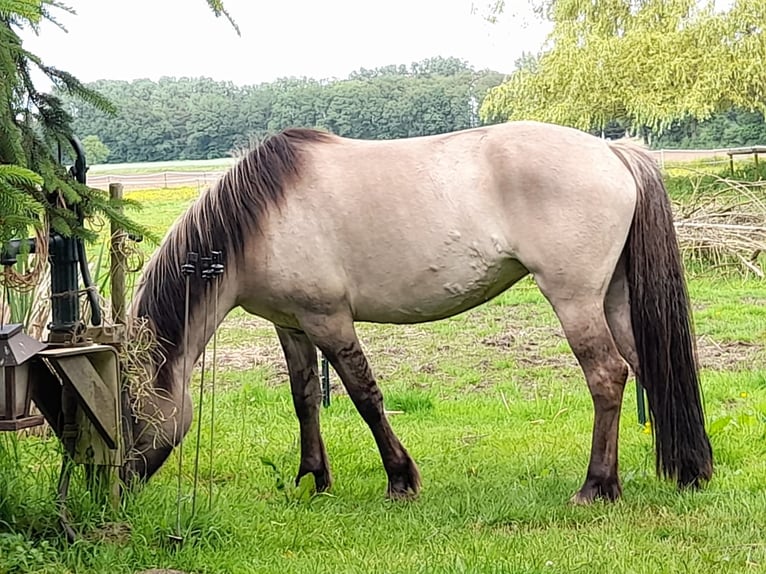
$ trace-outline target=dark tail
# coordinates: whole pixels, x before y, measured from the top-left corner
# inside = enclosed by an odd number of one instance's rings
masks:
[[[676,237],[671,206],[661,174],[653,158],[640,149],[620,144],[612,144],[611,148],[631,172],[637,184],[637,203],[625,250],[632,324],[639,364],[638,382],[646,389],[656,450],[656,470],[659,475],[675,479],[680,486],[697,485],[711,478],[713,470],[712,449],[705,430],[691,309],[685,283],[682,259]]]

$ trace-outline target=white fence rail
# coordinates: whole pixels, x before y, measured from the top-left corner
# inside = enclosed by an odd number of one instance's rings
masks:
[[[195,187],[201,190],[215,183],[225,172],[221,171],[205,172],[188,172],[166,171],[162,172],[137,174],[93,174],[88,176],[88,185],[92,187],[107,190],[110,183],[122,183],[125,189],[130,190],[177,187]]]

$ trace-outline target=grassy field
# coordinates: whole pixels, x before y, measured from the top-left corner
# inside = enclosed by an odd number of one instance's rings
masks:
[[[234,158],[218,158],[220,159],[200,160],[169,161],[126,163],[101,164],[90,166],[89,173],[95,175],[120,174],[149,174],[165,172],[217,171],[226,169],[232,166],[235,161]]]
[[[483,307],[442,322],[416,326],[359,325],[359,331],[381,385],[394,428],[421,468],[424,492],[413,502],[384,501],[385,476],[371,435],[334,377],[333,403],[322,414],[323,431],[335,479],[333,493],[313,496],[291,484],[298,462],[298,430],[276,335],[267,323],[235,310],[219,332],[220,367],[212,510],[208,510],[208,444],[203,442],[198,515],[189,516],[196,425],[184,444],[185,544],[177,548],[168,541],[175,522],[177,456],[173,457],[146,489],[126,499],[120,511],[104,513],[90,502],[79,479],[72,487],[72,518],[85,537],[69,547],[60,539],[53,502],[60,455],[56,440],[0,434],[0,573],[41,572],[138,572],[150,568],[174,568],[190,572],[511,572],[515,573],[592,572],[766,572],[766,350],[766,283],[751,279],[698,276],[690,280],[702,366],[707,418],[716,460],[716,476],[704,491],[679,493],[672,484],[654,478],[652,436],[637,423],[634,383],[628,385],[621,426],[621,470],[625,498],[616,503],[573,508],[566,502],[583,480],[589,454],[592,407],[586,385],[550,308],[529,278]],[[129,193],[147,204],[141,220],[160,234],[196,195],[196,189]]]

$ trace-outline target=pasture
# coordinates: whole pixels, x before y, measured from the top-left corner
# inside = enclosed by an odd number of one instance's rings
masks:
[[[307,485],[292,486],[299,456],[298,429],[277,337],[267,323],[235,310],[218,332],[219,371],[212,510],[208,510],[208,445],[203,441],[198,516],[184,515],[185,544],[176,548],[167,541],[175,522],[177,452],[143,491],[127,498],[119,511],[104,514],[89,502],[80,480],[72,487],[72,519],[85,538],[68,547],[59,536],[54,503],[60,446],[54,438],[0,436],[0,572],[138,572],[151,568],[173,568],[189,572],[729,572],[766,571],[766,387],[766,284],[760,280],[708,272],[688,280],[694,306],[707,420],[716,462],[714,480],[701,492],[678,492],[673,484],[655,478],[651,433],[637,423],[634,381],[630,378],[621,418],[620,467],[625,494],[619,503],[576,507],[566,501],[581,484],[587,463],[593,411],[585,382],[551,309],[529,278],[485,305],[446,321],[413,326],[359,325],[360,336],[383,391],[393,426],[420,467],[424,488],[417,501],[391,502],[384,499],[386,479],[372,436],[334,376],[332,405],[322,411],[322,427],[335,480],[331,494],[312,495]],[[161,234],[196,195],[196,188],[130,192],[146,206],[139,219]],[[184,442],[184,494],[190,496],[197,421]]]
[[[114,163],[94,165],[90,167],[89,174],[97,176],[104,174],[148,174],[165,172],[218,171],[226,170],[235,163],[235,159],[232,157],[207,160],[189,160],[169,161],[122,163]]]

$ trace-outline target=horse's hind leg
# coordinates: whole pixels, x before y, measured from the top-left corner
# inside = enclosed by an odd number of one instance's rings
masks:
[[[606,318],[611,332],[621,355],[628,363],[636,376],[638,376],[639,370],[638,358],[632,326],[628,287],[624,259],[621,259],[616,268],[608,289],[605,301]]]
[[[331,485],[332,480],[326,451],[321,437],[319,417],[322,394],[318,373],[316,348],[304,332],[277,328],[277,333],[285,356],[288,369],[294,406],[300,428],[301,457],[296,485],[305,474],[313,473],[317,492],[327,490]]]
[[[305,318],[300,323],[315,344],[321,349],[339,375],[354,405],[371,430],[378,447],[388,478],[387,496],[391,498],[402,498],[417,494],[420,487],[420,478],[418,470],[414,462],[391,428],[384,411],[382,394],[376,382],[357,337],[352,320],[348,316],[340,315]]]
[[[590,460],[584,484],[572,498],[575,503],[591,503],[596,497],[615,501],[621,494],[621,486],[618,474],[618,436],[620,412],[628,368],[620,355],[606,320],[603,293],[584,296],[559,298],[543,289],[551,302],[564,330],[569,343],[584,373],[594,403],[594,421]]]

